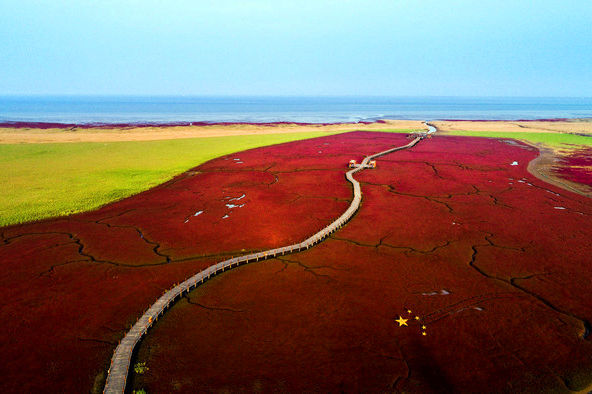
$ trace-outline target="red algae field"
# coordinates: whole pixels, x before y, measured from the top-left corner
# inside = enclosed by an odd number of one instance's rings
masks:
[[[247,151],[213,160],[191,170],[156,188],[89,213],[0,229],[0,279],[4,301],[0,311],[3,324],[0,329],[2,362],[0,386],[1,392],[70,392],[101,391],[113,350],[126,331],[149,305],[167,289],[203,268],[229,257],[288,244],[304,239],[328,224],[348,207],[352,192],[343,175],[344,163],[354,155],[371,154],[377,146],[384,150],[394,144],[405,144],[405,136],[381,134],[375,139],[363,134],[320,138]]]
[[[592,203],[586,198],[544,183],[527,172],[527,163],[539,154],[534,148],[507,140],[435,136],[410,149],[378,158],[378,167],[355,175],[362,185],[363,203],[355,218],[326,241],[308,251],[238,268],[217,277],[185,296],[154,327],[140,345],[135,361],[146,362],[149,371],[132,377],[131,387],[151,392],[218,391],[300,391],[506,392],[563,391],[589,390],[592,383],[592,345],[590,341],[591,297]],[[387,138],[391,145],[404,144],[400,136],[358,132],[326,139],[349,141],[348,148],[360,144],[358,152],[343,156],[361,159],[363,151],[381,151]],[[309,168],[315,156],[293,155],[297,167]],[[315,191],[332,189],[319,183],[311,186]]]
[[[238,391],[431,391],[516,392],[546,390],[586,390],[592,383],[592,345],[590,341],[592,256],[592,200],[545,183],[526,172],[527,164],[539,154],[534,148],[507,140],[443,136],[434,136],[412,148],[378,158],[378,167],[355,174],[362,185],[363,200],[360,210],[348,224],[323,243],[307,251],[233,269],[206,282],[176,303],[154,326],[140,344],[133,362],[146,362],[147,372],[131,376],[129,388],[155,392]],[[0,229],[0,280],[5,299],[1,309],[2,392],[72,392],[101,391],[112,352],[124,333],[163,291],[209,265],[229,257],[299,242],[333,221],[350,205],[351,188],[344,178],[347,161],[409,142],[404,134],[354,132],[250,150],[212,160],[153,189],[89,213]]]
[[[570,151],[566,155],[562,155],[559,165],[555,165],[554,172],[556,173],[561,177],[569,181],[589,186],[589,190],[592,190],[592,148],[587,147],[585,148],[577,149]]]

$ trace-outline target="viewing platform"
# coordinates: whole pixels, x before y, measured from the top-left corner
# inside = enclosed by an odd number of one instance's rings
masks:
[[[362,163],[357,163],[354,159],[350,160],[348,164],[348,168],[358,168],[362,169],[367,168],[376,168],[376,161],[374,160],[370,161],[366,164]]]

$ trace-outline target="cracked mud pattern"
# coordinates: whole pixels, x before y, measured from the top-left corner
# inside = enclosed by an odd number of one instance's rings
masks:
[[[592,382],[592,346],[590,342],[592,259],[592,200],[547,184],[530,175],[525,167],[538,153],[525,145],[490,139],[436,136],[412,148],[379,158],[378,167],[355,175],[362,184],[363,203],[353,220],[326,241],[308,251],[233,269],[191,292],[167,312],[140,345],[137,358],[151,368],[145,375],[131,377],[132,388],[144,387],[151,392],[218,391],[299,391],[504,392],[575,391],[589,389]],[[416,326],[400,327],[393,321],[409,307],[428,328],[424,338]],[[351,133],[352,147],[358,143],[355,139],[370,133]],[[315,194],[330,187],[316,186]],[[303,157],[294,156],[295,161],[305,162]],[[393,145],[401,142],[392,134]]]
[[[0,370],[0,392],[76,392],[101,391],[113,350],[131,324],[167,289],[209,265],[232,256],[286,245],[306,238],[328,224],[348,207],[352,191],[343,176],[345,165],[350,159],[406,142],[405,136],[380,134],[355,133],[261,148],[219,158],[195,168],[156,188],[88,213],[30,224],[0,228],[0,282],[3,298],[0,308],[0,351],[3,361]],[[206,308],[209,304],[198,302],[194,308]]]

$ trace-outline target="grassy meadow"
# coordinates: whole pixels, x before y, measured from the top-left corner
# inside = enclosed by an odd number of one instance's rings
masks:
[[[0,144],[0,226],[25,222],[90,210],[110,202],[127,197],[159,184],[184,171],[216,157],[252,148],[333,134],[338,132],[301,132],[295,133],[201,138],[148,141],[113,142],[90,142],[47,144]]]
[[[0,226],[20,223],[95,209],[107,203],[127,197],[164,182],[180,173],[216,157],[252,148],[340,133],[344,131],[328,132],[324,131],[258,135],[251,135],[147,141],[20,144],[0,144]],[[592,137],[554,133],[468,131],[444,132],[449,135],[503,138],[512,138],[559,148],[587,145],[592,147]],[[384,129],[379,131],[405,133],[416,131],[407,129]]]

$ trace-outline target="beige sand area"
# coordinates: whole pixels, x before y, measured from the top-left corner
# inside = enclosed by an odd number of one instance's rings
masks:
[[[357,123],[350,123],[323,125],[280,124],[260,125],[242,124],[156,127],[77,128],[57,129],[11,128],[0,128],[0,143],[52,143],[75,142],[140,141],[189,138],[230,136],[243,135],[327,131],[373,130],[386,129],[426,129],[422,121],[404,120],[388,120],[388,121],[365,124]]]
[[[367,124],[350,123],[323,125],[280,124],[260,125],[243,124],[157,127],[78,128],[57,129],[13,128],[0,128],[0,143],[45,143],[78,142],[135,141],[228,136],[258,134],[267,134],[322,131],[375,130],[386,129],[426,129],[421,120],[386,120]],[[568,120],[566,121],[530,121],[526,122],[512,121],[439,121],[433,122],[441,132],[461,130],[469,131],[530,132],[582,134],[592,135],[592,120]]]
[[[580,134],[592,135],[592,120],[583,120],[573,119],[575,120],[555,121],[438,121],[432,122],[437,126],[440,131],[470,131],[507,132],[526,132],[557,133]]]

